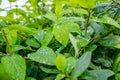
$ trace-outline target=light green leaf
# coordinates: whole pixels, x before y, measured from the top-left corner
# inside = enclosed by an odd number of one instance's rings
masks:
[[[53,30],[53,34],[55,37],[57,41],[58,41],[65,46],[67,46],[67,45],[69,38],[69,31],[68,27],[67,27],[63,25],[57,25],[55,26],[54,26]]]
[[[61,4],[57,4],[55,10],[55,14],[56,12],[57,17],[61,17],[62,15],[62,5]]]
[[[0,19],[3,20],[7,21],[16,22],[15,19],[12,18],[8,16],[0,16]]]
[[[3,35],[6,35],[6,38],[7,38],[9,45],[13,46],[12,45],[15,45],[17,39],[17,31],[16,30],[10,30],[8,28],[5,28],[3,29]],[[5,37],[5,36],[4,36]],[[6,42],[7,42],[7,41]]]
[[[120,24],[119,26],[118,22],[113,19],[109,17],[105,17],[101,18],[95,18],[90,20],[93,21],[103,23],[115,26],[115,27],[120,29]]]
[[[40,66],[40,69],[45,72],[48,73],[58,73],[60,72],[56,69],[52,69],[46,68],[42,66]]]
[[[94,0],[78,0],[78,4],[82,7],[87,8],[91,8],[92,10],[95,6],[95,4]]]
[[[42,47],[38,50],[37,51],[37,52],[29,54],[28,53],[28,58],[29,58],[34,61],[45,64],[50,65],[55,65],[54,62],[56,58],[56,55],[52,49],[47,47]]]
[[[112,76],[113,74],[114,76],[114,72],[110,70],[105,69],[107,70],[104,69],[102,70],[93,70],[85,72],[85,79],[88,80],[108,80],[108,77]]]
[[[6,72],[10,75],[12,79],[19,80],[24,80],[26,71],[26,66],[24,58],[20,57],[22,56],[16,55],[11,55],[13,56],[8,56],[2,57],[1,61],[3,65]]]
[[[35,39],[41,43],[41,42],[44,38],[44,34],[45,35],[43,30],[39,30],[41,31],[38,31],[38,33],[33,35]]]
[[[20,25],[12,25],[8,26],[8,29],[11,30],[16,30],[26,33],[30,35],[31,34],[36,34],[38,32],[35,30],[33,30],[27,27]]]
[[[82,75],[83,72],[88,68],[91,58],[91,52],[87,52],[83,54],[79,59],[77,63],[72,72],[71,76],[71,80],[77,80],[77,76],[78,78],[81,74]]]
[[[65,74],[60,74],[62,73],[58,74],[57,75],[55,80],[62,80],[65,76]]]
[[[55,62],[55,66],[56,64],[57,69],[63,72],[64,72],[67,66],[67,62],[65,56],[61,54],[59,54],[56,59]]]
[[[16,2],[16,0],[7,0],[10,2]]]
[[[67,65],[66,72],[70,73],[73,69],[75,66],[78,60],[73,57],[69,57],[68,59],[67,57]]]
[[[53,37],[53,34],[51,28],[50,29],[48,28],[45,32],[43,40],[41,42],[42,46],[47,46],[49,44]]]
[[[51,12],[49,12],[46,14],[42,16],[44,17],[55,22],[56,22],[57,18],[55,14]]]
[[[26,42],[27,45],[30,46],[34,47],[35,48],[39,48],[40,46],[40,44],[33,38],[29,39],[27,39]]]
[[[14,45],[13,44],[12,49],[13,52],[18,51],[22,49],[26,49],[26,47],[19,45]]]
[[[12,80],[10,76],[6,73],[4,68],[2,64],[0,62],[0,80]]]
[[[74,22],[85,21],[85,19],[81,17],[61,17],[63,18],[59,18],[57,21],[57,23],[70,22]]]

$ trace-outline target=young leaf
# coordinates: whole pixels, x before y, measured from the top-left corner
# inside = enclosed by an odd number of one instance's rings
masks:
[[[77,63],[72,72],[71,76],[71,80],[77,80],[77,76],[78,78],[81,74],[82,76],[82,74],[88,67],[91,60],[92,53],[91,52],[87,52],[83,54],[79,59]]]
[[[95,6],[95,4],[94,0],[78,0],[78,4],[82,7],[87,8],[91,8],[92,10]]]
[[[56,58],[56,55],[52,49],[47,47],[42,47],[38,50],[37,51],[37,52],[29,54],[28,53],[28,58],[29,58],[34,61],[45,64],[50,65],[54,65],[54,62]]]
[[[85,72],[85,76],[84,76],[86,80],[108,80],[108,77],[112,76],[113,74],[114,76],[114,72],[110,70],[106,70],[108,69],[104,70],[93,70]]]
[[[55,66],[56,64],[57,69],[63,72],[65,71],[67,64],[67,62],[65,56],[61,54],[59,54],[56,59],[55,62]]]
[[[26,67],[25,61],[24,58],[20,57],[22,56],[16,55],[11,55],[13,56],[8,56],[2,57],[1,62],[3,65],[6,72],[10,75],[12,79],[19,80],[24,80],[25,79]]]

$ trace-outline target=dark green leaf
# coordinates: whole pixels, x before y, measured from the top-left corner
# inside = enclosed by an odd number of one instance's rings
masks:
[[[58,73],[60,72],[56,69],[52,69],[46,68],[42,66],[41,65],[40,69],[45,72],[48,73]]]
[[[108,80],[108,77],[112,76],[113,74],[114,76],[114,72],[110,70],[93,70],[85,72],[85,79],[88,80]]]
[[[92,53],[91,52],[87,52],[83,54],[79,59],[77,63],[72,72],[71,76],[71,80],[77,80],[77,76],[78,78],[81,74],[82,76],[82,74],[88,67],[91,60]]]

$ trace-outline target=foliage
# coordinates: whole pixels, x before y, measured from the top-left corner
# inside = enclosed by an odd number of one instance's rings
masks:
[[[14,9],[11,5],[9,9],[0,8],[0,12],[5,11],[7,16],[0,16],[0,80],[120,80],[120,0],[26,0],[26,3],[20,9],[17,5]],[[15,2],[18,0],[8,0],[10,4]],[[4,1],[0,0],[0,4]]]

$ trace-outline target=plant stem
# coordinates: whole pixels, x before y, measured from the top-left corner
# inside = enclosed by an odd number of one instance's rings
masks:
[[[89,26],[90,16],[91,13],[89,9],[88,14],[88,16],[85,27],[85,35],[84,36],[88,35],[87,34],[88,26]]]
[[[12,52],[12,51],[11,47],[9,43],[8,39],[6,35],[7,35],[3,29],[2,32],[2,33],[6,41],[6,44],[8,48],[10,55],[14,54]]]

